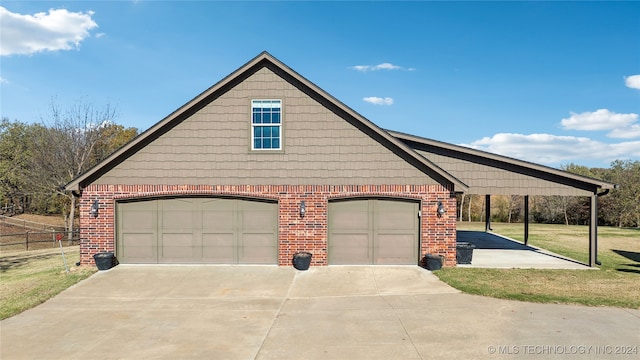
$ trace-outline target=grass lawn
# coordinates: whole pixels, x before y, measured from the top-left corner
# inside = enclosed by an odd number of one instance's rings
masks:
[[[59,248],[52,248],[40,250],[0,253],[0,320],[5,319],[42,303],[71,286],[88,277],[97,271],[94,267],[76,267],[75,263],[79,260],[79,246],[71,246],[64,249],[67,262],[70,272],[66,273],[63,260]]]
[[[602,264],[599,270],[499,269],[447,268],[434,272],[439,278],[457,289],[469,293],[500,298],[536,302],[569,303],[593,306],[610,306],[630,308],[640,308],[640,230],[608,227],[598,227],[598,259]],[[577,226],[530,224],[529,231],[529,244],[587,263],[588,259],[588,226]],[[523,242],[523,224],[491,223],[494,232]],[[458,230],[484,230],[484,223],[473,223],[463,222],[458,224]]]

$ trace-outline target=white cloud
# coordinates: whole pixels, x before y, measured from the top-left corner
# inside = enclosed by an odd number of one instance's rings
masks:
[[[65,9],[50,9],[48,13],[42,12],[31,15],[25,15],[11,12],[0,6],[0,31],[1,35],[0,48],[0,55],[26,54],[28,55],[44,51],[70,50],[78,47],[83,40],[88,37],[91,29],[98,27],[97,23],[91,18],[94,13],[90,11],[86,12],[70,12]]]
[[[624,114],[620,114],[604,109],[600,109],[594,112],[585,112],[578,114],[572,112],[570,117],[561,120],[561,124],[564,129],[591,131],[606,130],[611,130],[607,136],[615,138],[633,138],[638,136],[638,125],[633,124],[638,121],[639,115],[634,113]]]
[[[640,159],[640,141],[630,141],[628,142],[624,142],[610,145],[614,152],[620,154],[625,154],[629,157]]]
[[[640,158],[640,141],[623,142],[615,144],[609,144],[593,140],[585,137],[559,136],[548,134],[524,134],[500,133],[474,141],[470,144],[461,144],[468,147],[532,162],[550,165],[569,162],[592,161],[610,162],[616,159],[626,159],[630,157]]]
[[[631,75],[633,76],[625,77],[625,85],[630,88],[636,89],[640,89],[640,75]]]
[[[366,102],[367,102],[371,103],[375,105],[386,105],[388,106],[393,104],[393,99],[389,97],[382,98],[380,97],[366,97],[362,99]]]
[[[636,124],[634,124],[627,127],[612,130],[608,135],[609,137],[616,138],[626,138],[624,139],[640,138],[640,125]]]
[[[561,120],[561,124],[564,129],[585,130],[608,130],[628,126],[639,118],[637,114],[618,114],[605,109],[600,109],[594,112],[585,112],[578,114],[572,112],[570,117]]]
[[[357,65],[350,68],[361,72],[362,72],[385,70],[402,70],[413,71],[416,69],[412,68],[406,68],[396,65],[389,63],[380,63],[382,64],[374,65]]]
[[[9,82],[7,79],[0,77],[0,84],[8,84]]]
[[[587,131],[612,130],[606,135],[611,138],[630,139],[640,137],[640,126],[634,123],[638,120],[638,114],[631,113],[629,114],[620,114],[604,109],[600,109],[593,112],[585,112],[578,114],[572,112],[570,117],[559,121],[563,129],[568,130],[582,130]]]

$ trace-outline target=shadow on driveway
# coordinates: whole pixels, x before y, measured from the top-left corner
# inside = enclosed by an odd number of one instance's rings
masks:
[[[492,233],[477,231],[457,230],[457,242],[467,242],[475,245],[472,262],[470,265],[458,265],[462,267],[497,268],[528,268],[551,269],[592,269],[585,264],[577,261],[534,246],[527,246],[513,239]]]
[[[499,236],[488,232],[477,231],[457,230],[457,242],[468,242],[473,244],[478,249],[489,249],[512,250],[526,250],[535,251],[537,248],[530,247],[511,239]]]

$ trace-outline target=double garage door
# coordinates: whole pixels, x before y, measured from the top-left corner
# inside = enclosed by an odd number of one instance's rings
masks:
[[[277,264],[277,203],[223,198],[176,198],[117,203],[117,255],[120,262],[125,263],[195,263],[248,264]]]
[[[226,198],[203,198],[193,197],[123,202],[117,203],[117,237],[116,250],[119,261],[123,263],[177,263],[246,264],[277,264],[278,254],[278,203]],[[377,199],[331,201],[328,205],[328,264],[335,265],[417,264],[419,249],[418,230],[419,226],[418,203],[399,200]]]

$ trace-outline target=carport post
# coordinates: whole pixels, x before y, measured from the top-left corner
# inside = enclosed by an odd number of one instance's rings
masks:
[[[491,214],[490,208],[491,210],[490,203],[490,196],[492,195],[487,194],[485,197],[485,232],[492,230],[491,227],[491,222],[490,218]]]
[[[529,196],[525,194],[524,199],[524,242],[525,246],[528,245],[529,231]]]
[[[592,267],[596,266],[597,254],[597,224],[598,202],[598,197],[596,193],[591,196],[590,207],[590,214],[589,237],[589,266]]]

